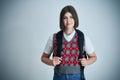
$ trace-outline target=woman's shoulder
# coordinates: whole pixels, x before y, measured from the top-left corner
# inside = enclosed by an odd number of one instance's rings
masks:
[[[49,39],[49,40],[53,40],[53,37],[58,33],[52,33],[54,34],[50,34]]]

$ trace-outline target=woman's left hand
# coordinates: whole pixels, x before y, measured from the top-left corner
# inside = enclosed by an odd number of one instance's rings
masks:
[[[87,66],[88,64],[88,62],[86,58],[83,58],[79,59],[80,64],[83,66]]]

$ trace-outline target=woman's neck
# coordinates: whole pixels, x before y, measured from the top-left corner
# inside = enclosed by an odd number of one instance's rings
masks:
[[[70,35],[74,30],[74,28],[72,29],[68,29],[63,31],[66,33],[66,35]]]

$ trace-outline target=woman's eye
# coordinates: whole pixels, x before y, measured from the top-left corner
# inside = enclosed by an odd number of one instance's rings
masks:
[[[65,19],[67,19],[67,17],[62,18]]]
[[[73,18],[73,16],[70,16],[70,18]]]

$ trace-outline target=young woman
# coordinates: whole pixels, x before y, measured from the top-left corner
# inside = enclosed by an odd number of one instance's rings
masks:
[[[78,17],[76,12],[74,8],[70,4],[69,6],[65,6],[62,10],[60,14],[60,27],[61,31],[58,31],[60,32],[54,34],[51,36],[50,37],[47,43],[42,56],[41,59],[44,63],[55,67],[54,70],[54,75],[53,80],[85,80],[84,73],[84,67],[89,65],[95,62],[96,60],[96,55],[94,51],[94,49],[90,40],[90,39],[79,30],[75,29],[78,27],[79,23]],[[85,54],[84,52],[86,52],[87,58],[85,58],[85,55],[83,55],[79,57],[79,55],[84,53]],[[53,57],[51,60],[50,58],[52,52],[53,53]],[[84,45],[80,46],[78,46],[82,44]]]

